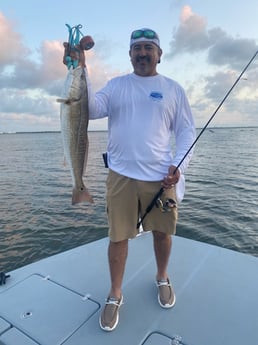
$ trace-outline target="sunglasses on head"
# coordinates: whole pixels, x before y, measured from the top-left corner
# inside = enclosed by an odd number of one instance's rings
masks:
[[[145,38],[150,39],[154,39],[154,38],[158,39],[158,37],[156,33],[152,30],[146,29],[148,30],[137,30],[133,31],[131,35],[131,39],[136,39],[144,37]]]

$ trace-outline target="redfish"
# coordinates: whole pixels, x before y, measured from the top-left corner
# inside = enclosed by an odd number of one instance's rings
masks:
[[[89,116],[88,101],[88,95],[86,77],[84,68],[80,66],[69,69],[63,91],[62,98],[57,100],[57,101],[61,103],[60,111],[61,129],[65,158],[70,170],[73,184],[72,197],[72,204],[87,202],[93,203],[93,199],[84,183],[83,176],[84,176],[87,163],[89,142],[87,132]]]

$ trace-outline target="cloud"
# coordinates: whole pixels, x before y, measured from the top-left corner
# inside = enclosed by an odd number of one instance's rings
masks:
[[[232,124],[236,126],[257,126],[258,92],[257,88],[258,70],[248,70],[232,89],[233,85],[238,79],[240,75],[237,71],[233,70],[221,71],[217,71],[212,75],[208,75],[203,78],[202,89],[198,88],[199,94],[193,98],[192,107],[195,116],[196,122],[199,126],[203,127],[206,122],[218,107],[218,112],[213,120],[211,125],[215,125],[224,126]]]
[[[38,51],[41,62],[39,62],[32,59],[32,55],[28,55],[25,57],[20,57],[12,62],[0,63],[2,68],[2,73],[0,73],[0,88],[14,88],[21,89],[40,88],[44,89],[50,83],[59,79],[64,78],[66,73],[65,66],[60,63],[62,60],[63,49],[61,43],[54,41],[52,42],[44,41],[41,46],[40,50]],[[0,53],[0,61],[1,59],[2,53]],[[10,47],[9,50],[13,48]]]
[[[174,10],[172,9],[177,8],[175,9],[180,8],[183,6],[184,2],[184,0],[173,0],[170,5],[170,9]]]
[[[42,94],[42,91],[35,91],[16,89],[1,89],[0,93],[1,101],[2,99],[1,106],[1,112],[10,113],[30,113],[36,115],[41,115],[47,113],[52,113],[55,109],[52,105],[49,98],[46,94]]]
[[[13,30],[14,24],[9,21],[0,12],[0,39],[2,47],[0,53],[0,96],[1,100],[0,107],[0,114],[1,122],[0,131],[13,130],[15,126],[21,130],[25,130],[29,127],[33,128],[37,125],[42,126],[43,124],[48,125],[56,118],[58,118],[58,106],[56,103],[54,95],[60,92],[66,72],[64,67],[59,62],[62,56],[62,48],[60,42],[43,42],[38,52],[39,56],[39,61],[33,59],[33,52],[23,44],[21,35]]]
[[[172,39],[170,43],[170,51],[166,56],[173,56],[177,54],[191,52],[196,52],[208,48],[210,44],[208,35],[207,30],[207,25],[206,20],[202,17],[193,13],[191,8],[188,6],[184,6],[181,12],[180,19],[180,24],[178,28],[174,31]]]
[[[51,126],[51,118],[54,131],[59,124],[59,106],[56,102],[56,98],[60,97],[67,72],[67,67],[62,63],[63,57],[63,42],[44,40],[36,51],[32,51],[24,45],[22,36],[14,30],[18,26],[8,20],[0,11],[0,40],[1,44],[0,57],[0,95],[1,99],[0,108],[0,132],[6,130],[12,130],[12,126],[16,123],[20,131],[23,125],[23,130],[30,127],[41,126]],[[95,50],[87,51],[86,56],[89,66],[89,71],[93,90],[98,89],[104,85],[108,79],[115,75],[119,74],[119,71],[113,70],[103,62],[103,53],[107,48],[106,43],[101,51],[101,43],[98,48],[99,52],[98,55]]]
[[[219,66],[225,65],[229,65],[234,68],[240,69],[247,60],[257,51],[258,47],[254,39],[240,38],[239,37],[235,38],[229,35],[219,27],[209,29],[205,18],[193,12],[190,6],[183,6],[180,17],[180,23],[178,27],[174,32],[170,44],[170,51],[164,56],[169,59],[173,56],[181,54],[190,54],[203,52],[207,54],[207,63]]]
[[[16,27],[16,23],[9,22],[0,11],[0,37],[1,47],[0,62],[0,66],[7,65],[11,64],[22,58],[24,58],[30,54],[30,50],[22,44],[22,40],[20,34],[14,31],[12,27]]]
[[[255,40],[253,39],[234,38],[227,35],[223,37],[212,46],[210,48],[208,54],[208,63],[220,66],[223,65],[229,65],[233,68],[239,69],[243,69],[245,65],[255,53],[258,48]],[[250,66],[252,69],[255,66]]]
[[[63,54],[63,46],[62,42],[54,41],[43,41],[39,49],[36,52],[39,59],[35,60],[35,53],[30,50],[23,45],[21,36],[12,29],[13,26],[7,20],[0,11],[0,41],[4,43],[4,50],[1,46],[0,57],[0,88],[6,88],[29,89],[40,88],[52,93],[57,92],[57,84],[59,87],[59,80],[64,80],[67,72],[66,66],[62,64]],[[106,42],[100,43],[97,49],[91,50],[86,52],[86,57],[92,79],[92,83],[95,88],[102,87],[111,76],[119,74],[119,71],[113,70],[109,66],[104,63],[106,52],[108,49]],[[94,70],[94,74],[90,71]]]
[[[172,57],[181,56],[196,56],[199,60],[191,59],[192,69],[195,70],[195,78],[189,83],[187,93],[190,96],[192,108],[198,125],[205,123],[204,119],[211,115],[215,110],[231,88],[247,64],[257,51],[258,47],[256,41],[253,39],[238,37],[233,37],[222,29],[218,27],[209,28],[205,18],[193,12],[190,6],[184,6],[181,11],[180,19],[178,27],[174,29],[170,43],[170,47],[169,51],[165,56],[166,61]],[[251,63],[248,69],[229,95],[223,105],[219,110],[220,116],[216,116],[212,123],[223,125],[231,124],[240,125],[257,125],[258,94],[257,87],[258,68],[256,60]],[[198,72],[198,80],[196,77],[197,70]]]

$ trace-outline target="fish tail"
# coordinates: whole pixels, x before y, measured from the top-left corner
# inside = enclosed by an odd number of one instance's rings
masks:
[[[74,188],[72,194],[72,205],[80,203],[87,202],[94,203],[94,201],[92,197],[86,187],[80,189]]]

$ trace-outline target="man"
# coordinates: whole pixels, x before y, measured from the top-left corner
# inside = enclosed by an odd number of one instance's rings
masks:
[[[184,190],[184,179],[183,174],[188,166],[191,155],[190,153],[177,170],[176,167],[195,139],[195,129],[192,114],[187,99],[183,90],[176,82],[164,76],[158,74],[156,68],[162,55],[159,38],[153,30],[144,28],[133,32],[131,36],[129,53],[133,69],[133,73],[110,80],[105,87],[90,97],[90,120],[107,116],[109,134],[107,152],[107,158],[109,170],[107,181],[107,209],[110,241],[108,251],[111,285],[107,300],[100,316],[100,327],[106,331],[113,331],[119,322],[119,309],[123,302],[122,284],[128,251],[128,239],[135,237],[138,233],[137,226],[138,219],[143,216],[146,209],[159,189],[163,187],[164,191],[158,202],[160,208],[154,207],[148,214],[143,222],[143,229],[153,232],[154,248],[157,266],[156,280],[158,289],[158,301],[161,307],[170,308],[174,306],[176,298],[167,271],[172,243],[171,235],[175,234],[177,217],[177,201],[182,198]],[[176,148],[175,158],[171,154],[171,137],[173,132],[175,136]]]

